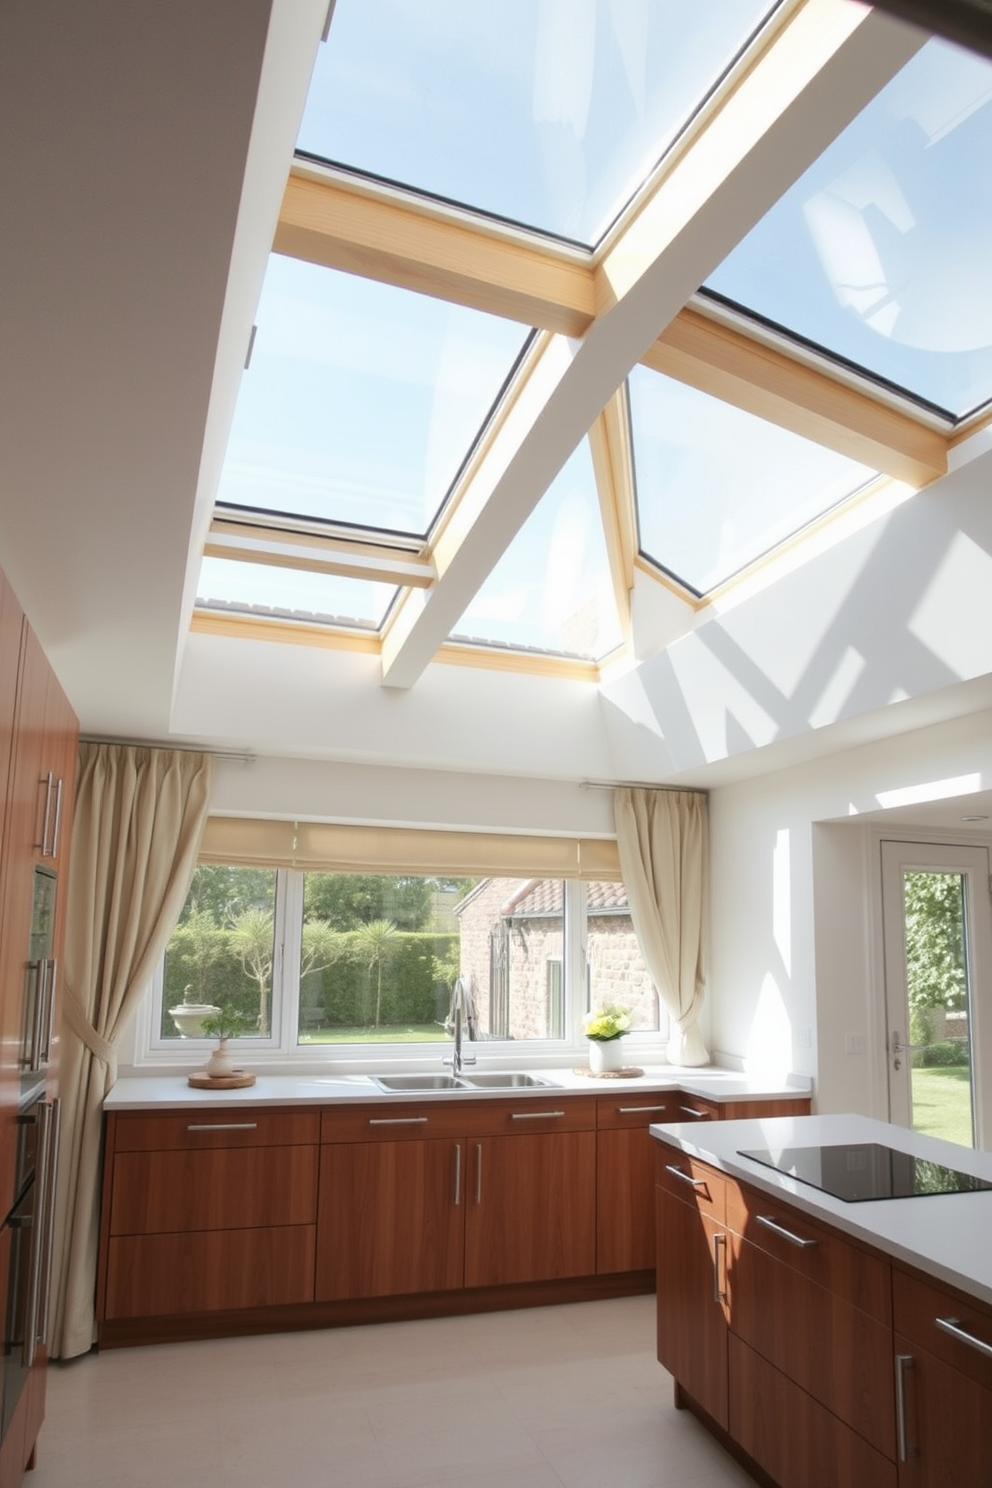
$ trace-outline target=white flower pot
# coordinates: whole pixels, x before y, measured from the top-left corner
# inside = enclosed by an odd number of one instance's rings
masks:
[[[229,1051],[226,1038],[220,1038],[217,1048],[211,1055],[204,1068],[204,1072],[213,1078],[228,1077],[233,1073],[235,1066],[234,1058]]]
[[[624,1065],[623,1040],[622,1036],[609,1040],[588,1039],[589,1049],[589,1065],[591,1070],[597,1073],[622,1069]]]

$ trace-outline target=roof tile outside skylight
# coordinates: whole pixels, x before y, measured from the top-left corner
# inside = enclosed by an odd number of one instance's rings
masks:
[[[425,535],[528,338],[519,325],[483,313],[290,258],[271,255],[261,296],[251,363],[243,377],[218,495],[220,502],[413,535]]]
[[[239,612],[375,631],[381,625],[396,591],[392,585],[314,572],[276,567],[272,565],[203,557],[197,588],[197,605],[207,608],[213,607]]]
[[[623,638],[616,609],[588,441],[583,439],[466,610],[451,635],[453,640],[482,642],[597,661],[618,647]]]
[[[931,40],[724,261],[705,287],[959,418],[992,397],[992,62],[944,43]]]
[[[775,4],[765,0],[709,0],[700,8],[681,0],[502,0],[497,6],[474,0],[337,0],[327,44],[320,48],[297,146],[305,152],[564,237],[595,244]]]
[[[703,595],[859,489],[878,472],[654,371],[638,366],[628,378],[641,551],[690,588]]]

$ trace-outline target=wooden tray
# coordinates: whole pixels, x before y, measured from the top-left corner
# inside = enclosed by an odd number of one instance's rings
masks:
[[[230,1089],[245,1088],[254,1084],[256,1080],[255,1073],[237,1069],[225,1076],[211,1076],[202,1071],[198,1071],[188,1076],[188,1084],[194,1088],[203,1089]]]
[[[645,1073],[641,1067],[623,1067],[617,1070],[594,1071],[588,1067],[575,1067],[572,1072],[577,1075],[593,1079],[614,1079],[639,1077]]]

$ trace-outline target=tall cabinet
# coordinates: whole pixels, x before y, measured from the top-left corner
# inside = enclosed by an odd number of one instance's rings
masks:
[[[75,784],[78,722],[5,576],[0,570],[0,1220],[0,1281],[5,1323],[0,1396],[0,1488],[17,1483],[31,1459],[44,1412],[45,1329],[50,1268],[50,1238],[57,1135],[58,991],[66,900],[68,846]]]

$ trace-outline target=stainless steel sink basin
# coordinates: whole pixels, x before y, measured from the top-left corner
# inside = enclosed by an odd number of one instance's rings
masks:
[[[551,1081],[525,1073],[517,1072],[490,1072],[492,1073],[467,1074],[462,1076],[463,1082],[471,1087],[483,1089],[556,1088]]]
[[[419,1092],[424,1093],[437,1091],[458,1090],[466,1088],[463,1081],[449,1074],[398,1074],[394,1075],[375,1075],[371,1077],[381,1090],[388,1092]]]

